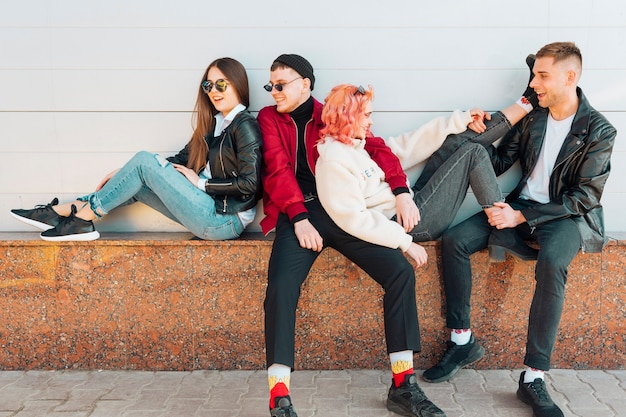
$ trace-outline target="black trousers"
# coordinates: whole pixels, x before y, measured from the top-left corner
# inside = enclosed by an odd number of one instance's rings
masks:
[[[535,271],[536,285],[529,313],[525,365],[546,371],[551,368],[551,357],[556,338],[564,303],[565,291],[569,265],[581,247],[581,239],[575,222],[569,217],[542,223],[532,233],[527,223],[517,226],[513,231],[526,239],[535,239],[540,245]],[[447,305],[447,327],[455,329],[470,327],[470,301],[472,286],[470,255],[479,250],[486,248],[493,227],[489,225],[485,214],[480,212],[445,232],[442,239],[442,267]],[[512,208],[519,209],[540,204],[532,201],[518,199],[510,202]],[[523,321],[517,320],[521,326]]]
[[[333,247],[369,274],[385,290],[383,302],[386,344],[388,353],[406,350],[421,351],[415,293],[415,276],[413,268],[400,250],[387,248],[360,240],[344,232],[328,216],[316,198],[306,204],[310,214],[309,220],[322,236],[325,247]],[[301,286],[320,252],[302,248],[296,238],[293,226],[286,215],[281,214],[278,219],[277,227],[268,269],[268,285],[264,304],[265,312],[265,329],[267,366],[277,363],[294,368],[295,330],[296,312]]]

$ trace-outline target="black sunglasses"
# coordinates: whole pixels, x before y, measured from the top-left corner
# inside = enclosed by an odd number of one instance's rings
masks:
[[[280,84],[282,83],[272,84],[271,82],[263,86],[263,87],[267,92],[271,92],[273,88],[274,89],[280,93],[283,89],[285,85],[292,83],[292,82],[302,78],[304,77],[299,77],[285,83]]]
[[[225,80],[223,79],[219,79],[214,83],[210,81],[206,80],[201,83],[202,88],[205,93],[209,93],[215,85],[216,90],[219,92],[225,92],[229,83]]]

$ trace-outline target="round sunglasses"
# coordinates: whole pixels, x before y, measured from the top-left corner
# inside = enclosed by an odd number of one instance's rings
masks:
[[[210,92],[214,86],[218,92],[225,92],[229,84],[226,80],[222,79],[219,79],[214,83],[210,81],[206,80],[201,83],[202,90],[206,93],[210,93]]]
[[[279,92],[283,91],[284,86],[293,82],[299,79],[300,79],[304,78],[302,76],[285,83],[281,83],[273,84],[271,82],[263,86],[263,87],[267,92],[271,92],[273,88],[274,89]]]

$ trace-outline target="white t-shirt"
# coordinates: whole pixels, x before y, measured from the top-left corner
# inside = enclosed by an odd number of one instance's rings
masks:
[[[520,197],[526,199],[546,204],[550,201],[549,190],[549,185],[550,177],[554,168],[556,160],[559,154],[565,140],[570,131],[575,114],[567,118],[559,121],[555,120],[549,114],[547,124],[546,133],[538,159],[537,163],[532,172],[526,184],[520,193]]]

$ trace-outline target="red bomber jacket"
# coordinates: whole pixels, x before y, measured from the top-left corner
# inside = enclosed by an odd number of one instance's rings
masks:
[[[264,139],[262,176],[263,188],[263,203],[265,216],[260,222],[262,230],[265,235],[275,228],[279,213],[284,212],[291,220],[299,214],[307,212],[304,202],[304,198],[295,176],[297,161],[297,128],[289,114],[277,112],[276,106],[267,106],[260,111],[257,117]],[[386,179],[393,191],[403,188],[408,188],[406,175],[403,171],[399,160],[381,137],[367,137],[365,149],[385,173]],[[310,121],[306,124],[305,141],[309,167],[315,174],[315,164],[319,155],[315,146],[320,137],[320,131],[323,126],[321,119],[323,104],[314,99],[313,115]]]

